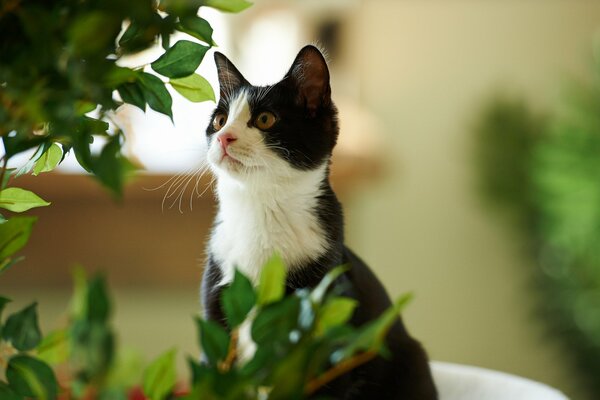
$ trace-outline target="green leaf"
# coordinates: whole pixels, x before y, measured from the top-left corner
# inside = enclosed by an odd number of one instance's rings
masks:
[[[18,395],[13,391],[10,388],[7,384],[1,381],[0,382],[0,399],[5,400],[23,400],[22,396]]]
[[[277,301],[283,297],[285,290],[286,267],[282,258],[276,254],[263,266],[261,273],[258,288],[258,297],[257,304],[262,305]]]
[[[41,361],[26,355],[18,355],[10,358],[6,371],[6,375],[9,385],[14,392],[21,396],[32,397],[38,400],[52,400],[57,398],[57,382],[53,372],[48,365]]]
[[[343,359],[351,356],[360,351],[374,351],[381,352],[383,348],[386,335],[392,325],[396,320],[401,311],[412,299],[412,294],[406,294],[397,299],[392,306],[385,311],[381,316],[365,325],[359,329],[358,333],[352,342],[345,348],[336,354],[334,358]]]
[[[113,135],[103,148],[99,156],[92,159],[91,168],[96,177],[102,184],[113,192],[117,197],[121,196],[125,182],[135,167],[128,159],[121,154],[121,135]]]
[[[5,306],[12,301],[11,299],[1,296],[0,297],[0,322],[1,320],[2,313],[3,311]]]
[[[209,22],[202,18],[197,16],[188,16],[186,17],[182,17],[176,27],[180,31],[186,33],[212,46],[216,45],[215,44],[212,38],[213,30]]]
[[[173,349],[166,352],[160,356],[146,368],[143,378],[143,391],[146,397],[150,398],[152,400],[161,400],[166,398],[172,392],[176,382],[176,375],[175,364],[176,350]]]
[[[311,299],[314,303],[319,304],[322,302],[329,288],[336,279],[346,271],[348,270],[348,266],[342,265],[335,268],[328,272],[325,276],[319,283],[311,292]]]
[[[129,82],[121,85],[116,89],[124,102],[133,105],[137,107],[143,111],[145,111],[146,107],[146,101],[143,90],[139,83],[135,82]]]
[[[9,316],[2,330],[2,338],[12,344],[12,346],[21,351],[28,351],[33,349],[40,343],[42,336],[38,323],[37,309],[37,303],[33,303],[20,311]]]
[[[130,68],[126,67],[122,67],[115,65],[113,65],[108,72],[105,78],[105,82],[107,86],[113,88],[117,87],[122,84],[135,82],[139,77],[139,72]]]
[[[14,171],[16,171],[16,169],[14,168],[7,168],[6,167],[4,177],[3,175],[2,180],[0,183],[0,190],[4,189],[7,185]]]
[[[25,246],[30,236],[33,225],[37,219],[37,217],[32,217],[29,216],[25,217],[14,217],[5,222],[0,225],[0,261],[12,255]]]
[[[100,276],[96,276],[88,283],[87,290],[86,319],[90,321],[103,323],[107,321],[110,315],[110,303],[104,278]]]
[[[22,257],[12,258],[6,258],[1,262],[0,263],[0,274],[4,273],[5,272],[9,269],[15,264],[23,260],[26,257],[20,256]]]
[[[172,111],[172,99],[162,80],[156,76],[148,73],[143,73],[140,79],[144,96],[151,109],[168,116],[173,120]]]
[[[237,13],[243,11],[249,7],[254,3],[244,0],[204,0],[203,5],[206,6],[217,9],[221,11],[233,13]]]
[[[236,269],[234,279],[230,286],[224,288],[221,295],[222,305],[229,327],[234,328],[242,323],[246,318],[251,309],[254,307],[256,300],[256,296],[251,281]]]
[[[181,78],[193,74],[200,64],[209,47],[185,40],[180,40],[155,61],[151,65],[152,69],[162,75],[172,78]]]
[[[68,358],[69,354],[68,337],[66,329],[61,329],[50,333],[44,337],[37,347],[37,357],[41,360],[51,365],[56,365],[65,362]]]
[[[0,207],[7,209],[14,212],[21,212],[26,211],[32,208],[50,205],[50,203],[45,201],[34,193],[30,191],[14,187],[10,187],[0,191]]]
[[[56,143],[52,143],[45,151],[39,159],[35,163],[32,174],[36,176],[41,173],[50,171],[54,169],[59,163],[62,159],[63,154],[62,147]]]
[[[187,77],[176,79],[171,79],[169,82],[176,91],[187,99],[193,102],[215,101],[215,95],[212,87],[208,81],[203,77],[197,74],[193,74]]]
[[[319,336],[321,335],[331,328],[344,324],[349,320],[358,304],[357,300],[345,297],[333,297],[327,301],[319,311],[315,333]]]
[[[216,366],[218,363],[226,358],[228,351],[230,338],[227,332],[221,325],[216,322],[208,320],[197,319],[197,323],[199,328],[200,343],[203,353],[211,365]]]
[[[251,327],[251,334],[254,341],[259,345],[273,345],[290,342],[290,333],[298,327],[298,317],[300,310],[300,299],[295,296],[289,296],[278,302],[272,303],[267,305],[259,311]]]

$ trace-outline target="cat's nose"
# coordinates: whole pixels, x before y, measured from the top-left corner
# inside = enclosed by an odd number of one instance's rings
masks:
[[[237,137],[231,133],[226,133],[219,135],[217,138],[223,150],[227,150],[225,149],[233,142],[237,140]]]

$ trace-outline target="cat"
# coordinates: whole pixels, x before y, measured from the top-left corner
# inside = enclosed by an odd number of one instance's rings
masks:
[[[309,45],[301,49],[285,77],[274,85],[253,87],[223,54],[216,52],[214,56],[218,74],[220,98],[207,129],[207,158],[211,171],[216,177],[216,193],[219,205],[208,247],[207,265],[204,271],[201,291],[204,317],[224,323],[225,318],[220,306],[220,290],[233,280],[235,266],[256,283],[262,265],[277,251],[289,267],[286,281],[289,292],[299,288],[312,288],[334,267],[345,264],[351,268],[338,280],[345,283],[344,295],[355,298],[360,303],[351,320],[352,324],[359,326],[377,317],[392,304],[383,286],[362,260],[344,245],[343,218],[342,209],[329,182],[330,158],[338,136],[337,110],[331,99],[330,77],[326,60],[318,48]],[[392,355],[389,359],[379,357],[335,380],[317,394],[337,399],[375,399],[432,400],[437,398],[426,354],[419,343],[408,334],[399,317],[392,326],[386,341]]]

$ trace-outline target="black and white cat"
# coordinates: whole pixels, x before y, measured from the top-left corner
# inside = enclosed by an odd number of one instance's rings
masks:
[[[223,322],[224,316],[220,306],[220,289],[232,280],[235,266],[256,282],[262,265],[277,251],[289,267],[287,285],[289,290],[315,286],[329,270],[345,263],[351,267],[340,279],[346,289],[343,294],[357,299],[359,304],[352,319],[353,324],[360,325],[377,317],[391,304],[383,286],[365,264],[344,245],[342,209],[328,181],[330,158],[338,136],[337,110],[332,102],[328,66],[318,48],[307,46],[300,51],[286,76],[277,84],[261,87],[252,86],[223,54],[215,53],[220,87],[220,99],[207,130],[209,164],[217,179],[216,188],[219,206],[208,248],[208,261],[202,282],[202,299],[205,317]],[[437,398],[426,355],[419,343],[409,336],[399,317],[387,337],[387,344],[393,356],[389,359],[378,358],[335,380],[318,394],[340,399],[376,399],[429,400]],[[240,332],[240,341],[250,341],[248,333]]]

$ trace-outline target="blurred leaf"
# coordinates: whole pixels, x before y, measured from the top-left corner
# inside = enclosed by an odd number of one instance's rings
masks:
[[[70,349],[69,356],[69,365],[74,372],[75,380],[72,388],[77,396],[76,390],[85,388],[88,384],[95,382],[101,382],[105,380],[113,364],[115,343],[113,334],[111,328],[107,324],[96,321],[82,320],[74,320],[69,328]]]
[[[107,321],[110,315],[110,303],[104,278],[100,276],[96,276],[88,282],[87,290],[86,319],[93,322],[95,321],[103,323]]]
[[[154,75],[146,73],[143,73],[140,79],[144,96],[151,109],[168,116],[173,120],[172,109],[172,99],[162,80]]]
[[[161,400],[167,398],[170,393],[172,392],[176,382],[176,375],[175,364],[176,350],[172,349],[164,353],[160,356],[145,369],[143,380],[143,389],[145,396],[153,400]]]
[[[203,353],[211,365],[216,366],[218,363],[226,358],[228,351],[230,338],[226,330],[221,325],[216,322],[208,320],[196,319],[199,329],[200,343]]]
[[[69,355],[68,341],[67,330],[61,329],[50,333],[44,337],[38,345],[36,351],[37,357],[41,360],[51,365],[55,365],[63,363],[68,359]]]
[[[24,189],[14,187],[10,187],[0,191],[0,207],[7,209],[14,212],[21,212],[26,211],[32,208],[50,205],[50,203],[45,201],[32,192]]]
[[[38,345],[41,340],[42,336],[38,323],[37,308],[37,303],[33,303],[20,311],[12,314],[7,319],[2,330],[2,338],[12,344],[12,346],[21,351],[28,351],[33,349]]]
[[[5,188],[7,185],[10,179],[12,174],[15,170],[15,168],[5,168],[5,172],[2,178],[2,182],[0,182],[0,190]],[[0,167],[1,169],[1,165]]]
[[[6,375],[10,388],[16,393],[22,396],[32,397],[39,400],[51,400],[56,399],[57,393],[57,383],[54,374],[48,365],[41,361],[23,354],[12,357],[9,361],[6,371]]]
[[[70,41],[76,53],[80,55],[87,56],[96,55],[106,49],[113,45],[121,27],[121,20],[106,12],[102,11],[93,11],[86,14],[80,15],[74,22],[70,30],[69,35]]]
[[[6,305],[12,301],[11,299],[1,296],[0,297],[0,323],[1,321],[2,313]]]
[[[277,301],[283,297],[285,290],[286,267],[282,259],[279,255],[275,254],[267,262],[263,267],[261,273],[259,283],[257,290],[257,305],[263,305]]]
[[[300,301],[298,297],[294,296],[289,296],[277,302],[269,304],[260,309],[251,327],[251,334],[253,339],[259,346],[268,344],[272,345],[290,342],[290,333],[297,328],[298,316],[300,309]]]
[[[171,79],[169,82],[175,90],[187,99],[193,102],[215,101],[215,95],[211,85],[205,78],[197,74],[193,74],[187,77],[178,79]]]
[[[129,83],[125,83],[117,87],[117,90],[123,102],[133,105],[137,107],[143,111],[145,111],[146,107],[146,101],[143,90],[139,83],[135,82],[131,82]]]
[[[11,158],[17,154],[24,152],[33,148],[37,147],[47,140],[47,138],[42,136],[29,136],[21,134],[18,134],[14,136],[5,135],[7,136],[2,136],[2,140],[4,145],[5,153],[5,157]]]
[[[6,258],[2,261],[0,263],[0,274],[4,273],[5,272],[9,269],[15,264],[23,260],[24,258],[22,255],[21,257],[11,258]]]
[[[237,13],[242,11],[254,4],[245,0],[204,0],[203,5],[217,9],[221,11],[233,13]]]
[[[303,348],[296,348],[285,358],[285,362],[276,363],[270,382],[274,384],[267,399],[271,400],[299,400],[304,398],[304,386],[306,378],[305,374],[306,366],[309,355]]]
[[[354,311],[358,304],[356,300],[344,297],[333,297],[326,302],[320,310],[318,315],[316,328],[315,329],[315,333],[318,337],[331,328],[344,324],[351,318]]]
[[[172,78],[182,78],[191,75],[196,71],[209,47],[185,40],[180,40],[155,61],[151,65],[153,70],[162,75]]]
[[[312,290],[311,294],[311,298],[314,303],[319,304],[322,302],[329,288],[338,277],[348,270],[348,266],[343,265],[334,268],[326,274],[316,287]]]
[[[230,328],[234,328],[241,324],[246,318],[251,309],[254,307],[256,300],[256,296],[254,289],[250,280],[236,269],[233,282],[222,290],[221,298],[223,310]]]
[[[52,171],[59,163],[62,159],[63,155],[62,149],[60,145],[56,143],[52,143],[45,151],[39,159],[35,163],[32,174],[35,176],[39,175],[40,173]]]
[[[108,72],[105,78],[105,82],[109,87],[118,89],[119,85],[126,83],[131,83],[136,81],[139,77],[139,72],[136,70],[130,68],[113,65]]]
[[[1,224],[0,225],[0,261],[12,255],[25,246],[30,236],[33,225],[36,221],[38,217],[31,217],[14,217]]]
[[[376,319],[359,328],[358,333],[352,342],[341,351],[341,359],[347,358],[360,351],[373,351],[380,352],[383,348],[386,335],[392,325],[396,320],[401,311],[412,299],[412,294],[406,294],[397,299],[392,306]]]
[[[127,179],[136,167],[125,157],[121,153],[121,135],[116,134],[110,138],[103,148],[99,156],[92,159],[91,169],[95,174],[97,178],[104,186],[112,191],[116,196],[120,197],[123,191],[123,187]]]
[[[18,168],[14,174],[15,177],[18,177],[27,174],[31,172],[35,165],[36,160],[42,155],[46,144],[44,143],[39,146],[38,147],[35,152],[29,159],[26,163],[19,168]]]
[[[137,350],[127,347],[124,348],[121,346],[116,354],[114,362],[109,371],[109,374],[106,380],[106,387],[115,390],[127,391],[141,383],[145,364],[143,355]],[[112,397],[108,396],[106,400],[112,400]]]
[[[22,396],[18,395],[13,391],[10,388],[7,384],[1,381],[0,382],[0,399],[5,400],[23,400]]]
[[[195,15],[180,18],[180,21],[176,28],[180,31],[188,34],[212,46],[216,45],[215,44],[212,38],[213,30],[209,22],[202,18]]]

